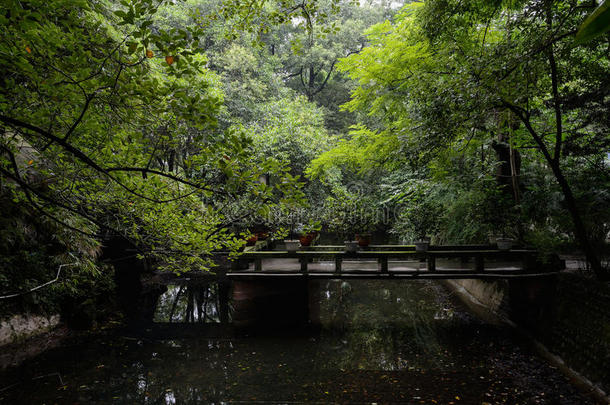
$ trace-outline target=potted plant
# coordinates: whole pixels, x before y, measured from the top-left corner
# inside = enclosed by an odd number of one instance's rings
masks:
[[[300,242],[298,239],[289,238],[289,235],[291,235],[291,230],[283,227],[278,227],[273,233],[273,237],[283,241],[286,251],[293,252],[299,249]]]
[[[258,239],[258,236],[255,234],[251,234],[251,235],[247,237],[246,242],[246,246],[254,246],[256,243]]]
[[[341,200],[334,197],[328,197],[325,202],[323,214],[325,223],[326,223],[328,231],[338,236],[346,245],[346,250],[351,249],[351,248],[346,241],[349,237],[349,226],[344,219],[346,210],[344,206],[344,201]]]
[[[515,220],[510,214],[506,215],[502,215],[498,220],[498,227],[500,232],[495,238],[495,243],[499,251],[509,251],[514,246],[516,238],[515,237],[517,233],[515,230],[516,229]]]
[[[378,225],[380,219],[378,215],[378,211],[379,205],[375,200],[369,197],[362,196],[357,200],[356,211],[357,215],[353,225],[356,233],[355,238],[359,247],[367,247],[370,245],[372,237],[372,233]]]
[[[421,252],[427,251],[430,245],[431,235],[437,232],[440,226],[442,211],[441,205],[424,196],[417,199],[412,199],[410,204],[402,211],[394,227],[394,232],[399,234],[402,238],[412,240],[415,246],[416,251]]]
[[[311,245],[318,235],[321,228],[321,225],[319,221],[310,220],[307,225],[304,225],[301,230],[301,233],[299,239],[301,246],[306,247]]]
[[[328,213],[327,222],[330,230],[337,233],[343,239],[346,252],[355,252],[360,247],[368,246],[370,242],[370,231],[376,226],[376,208],[371,199],[364,196],[359,195],[350,197],[345,195],[343,198],[331,198],[327,200],[327,205]]]
[[[288,239],[284,240],[285,247],[288,252],[293,252],[297,251],[300,245],[300,241],[298,240],[291,239]]]
[[[267,240],[269,237],[269,233],[265,231],[266,232],[261,231],[256,233],[257,239],[261,241]]]
[[[512,247],[515,241],[511,238],[505,237],[497,237],[496,239],[496,243],[498,250],[505,251],[509,251]]]
[[[511,249],[515,243],[518,233],[519,215],[518,210],[511,198],[502,195],[496,197],[492,208],[488,220],[493,232],[490,242],[496,245],[498,250],[507,251]]]
[[[284,244],[287,251],[292,252],[297,251],[300,245],[300,240],[295,238],[295,230],[297,226],[297,220],[299,216],[299,213],[296,207],[288,206],[282,206],[276,218],[277,223],[282,225],[276,233],[279,237],[289,238],[284,240]]]
[[[371,233],[365,232],[361,233],[357,233],[356,236],[356,240],[359,246],[362,247],[367,247],[370,245],[371,239]]]

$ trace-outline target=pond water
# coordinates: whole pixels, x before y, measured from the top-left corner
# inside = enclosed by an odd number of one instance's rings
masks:
[[[237,318],[236,307],[229,302],[227,316],[223,316],[221,290],[215,285],[192,288],[173,286],[160,298],[155,317],[164,333],[159,335],[151,325],[141,334],[118,332],[71,342],[45,353],[1,374],[0,402],[10,404],[109,404],[275,403],[315,402],[322,403],[497,404],[584,404],[592,403],[569,384],[563,376],[534,355],[506,330],[480,321],[452,301],[446,291],[436,283],[424,281],[347,281],[329,280],[310,288],[310,304],[316,307],[312,313],[317,327],[269,330],[265,327],[233,329],[232,320]]]

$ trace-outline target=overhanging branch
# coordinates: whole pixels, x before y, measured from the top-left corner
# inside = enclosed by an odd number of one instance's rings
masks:
[[[176,198],[161,200],[148,197],[127,186],[110,173],[112,171],[127,171],[156,174],[195,188],[199,190],[217,192],[218,191],[189,181],[167,173],[145,168],[136,168],[130,167],[105,169],[93,160],[85,153],[68,142],[64,139],[60,138],[45,130],[25,122],[4,115],[0,115],[0,121],[13,126],[27,129],[60,146],[79,160],[96,171],[106,176],[128,192],[141,198],[154,203],[168,203],[176,200]]]

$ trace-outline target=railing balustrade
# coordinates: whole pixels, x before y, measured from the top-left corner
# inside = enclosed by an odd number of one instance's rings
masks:
[[[226,275],[233,276],[261,275],[278,276],[292,274],[315,277],[358,277],[426,276],[456,278],[460,276],[472,278],[491,276],[496,277],[522,275],[538,275],[556,272],[564,268],[563,263],[555,256],[545,260],[541,260],[537,251],[528,249],[517,249],[503,251],[480,245],[472,246],[434,246],[426,252],[416,252],[413,246],[403,245],[374,245],[356,252],[345,252],[342,246],[329,245],[310,247],[295,251],[257,250],[246,250],[240,257],[241,268],[235,267]],[[271,259],[296,259],[298,263],[296,267],[287,266],[285,270],[277,270],[264,269]],[[439,259],[460,259],[461,264],[473,262],[473,268],[439,268]],[[376,269],[366,269],[348,270],[344,268],[346,263],[360,261],[377,261]],[[391,265],[399,262],[414,261],[425,264],[424,269],[409,270],[392,268]],[[334,263],[334,271],[311,269],[310,264],[315,261],[320,262]],[[500,261],[511,263],[510,268],[498,268],[489,265]],[[248,263],[253,263],[252,269]]]

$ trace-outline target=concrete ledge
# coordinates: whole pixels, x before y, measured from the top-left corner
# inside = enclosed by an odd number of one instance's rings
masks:
[[[440,283],[451,292],[451,296],[455,296],[475,314],[487,322],[495,325],[499,325],[503,324],[506,317],[502,315],[500,309],[505,298],[505,291],[499,287],[498,282],[482,282],[479,280],[441,280]]]

